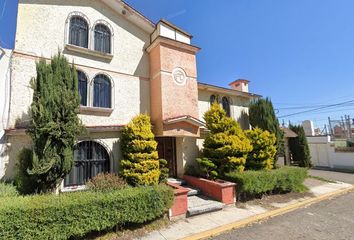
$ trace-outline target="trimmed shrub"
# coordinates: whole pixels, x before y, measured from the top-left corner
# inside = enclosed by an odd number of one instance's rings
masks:
[[[259,197],[265,194],[276,193],[293,192],[300,192],[306,190],[306,187],[302,184],[307,177],[307,169],[295,167],[284,167],[269,171],[268,170],[254,171],[246,171],[242,173],[236,172],[226,174],[224,179],[232,182],[237,183],[237,190],[239,198],[245,199],[255,197]]]
[[[153,220],[162,215],[170,208],[173,200],[173,191],[170,187],[163,185],[158,186],[154,186],[134,188],[128,188],[120,190],[105,192],[94,192],[88,191],[69,193],[58,195],[39,195],[23,197],[3,198],[0,199],[0,239],[65,239],[83,237],[91,232],[96,231],[108,230],[121,225],[129,223],[141,224]]]
[[[96,176],[88,181],[86,184],[87,188],[91,190],[97,191],[101,191],[118,190],[127,187],[127,183],[123,179],[116,175],[111,173],[101,173]]]
[[[163,159],[159,159],[159,165],[160,173],[159,182],[162,183],[167,183],[169,175],[169,168],[167,166],[168,163],[167,160]]]
[[[210,180],[214,180],[217,178],[218,174],[216,170],[217,170],[217,166],[211,161],[207,158],[197,158],[196,161],[197,162],[201,173],[201,177],[203,177]]]
[[[160,173],[159,167],[160,163],[158,159],[157,145],[151,127],[150,116],[143,114],[141,114],[132,119],[132,121],[123,129],[122,136],[122,145],[123,160],[121,160],[121,173],[122,175],[130,185],[136,186],[143,185],[155,185],[159,183]]]
[[[206,122],[206,126],[209,131],[203,145],[203,157],[206,157],[216,165],[219,175],[223,175],[224,173],[231,172],[236,170],[240,172],[244,171],[244,166],[246,162],[247,155],[252,149],[250,142],[237,122],[233,119],[227,116],[225,112],[218,103],[214,103],[209,111],[204,114],[204,118]]]
[[[15,186],[11,184],[2,182],[0,182],[0,198],[5,197],[14,197],[19,195],[19,194]]]
[[[274,168],[274,158],[277,152],[276,145],[276,139],[275,135],[267,131],[263,131],[262,129],[258,128],[254,128],[253,130],[249,130],[245,132],[247,136],[251,142],[253,149],[248,155],[246,163],[246,170],[261,170],[263,169],[270,170]]]

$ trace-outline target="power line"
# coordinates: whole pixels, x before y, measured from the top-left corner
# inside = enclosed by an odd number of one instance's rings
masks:
[[[354,103],[354,100],[350,100],[350,101],[343,102],[335,104],[328,105],[312,109],[298,112],[286,115],[281,116],[278,118],[283,118],[297,115],[305,113],[307,113],[320,110],[323,109],[339,106],[344,105],[350,103]]]

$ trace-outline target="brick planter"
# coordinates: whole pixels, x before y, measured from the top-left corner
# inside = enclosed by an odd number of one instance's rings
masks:
[[[169,216],[170,220],[181,218],[185,218],[188,209],[187,194],[189,191],[188,189],[184,188],[183,187],[176,184],[170,183],[167,184],[174,189],[174,202],[172,206],[169,211]]]
[[[203,193],[204,194],[216,200],[217,200],[226,204],[234,204],[236,201],[236,184],[222,180],[211,181],[203,178],[199,178],[187,175],[184,175],[183,178],[188,184],[192,186],[200,189]]]

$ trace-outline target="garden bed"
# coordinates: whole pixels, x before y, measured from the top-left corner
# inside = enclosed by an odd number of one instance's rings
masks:
[[[187,175],[184,175],[183,178],[188,184],[195,187],[199,189],[206,195],[214,199],[224,203],[227,204],[234,204],[236,200],[236,184],[234,183],[223,180],[218,180],[214,181],[202,178],[199,178]]]
[[[225,179],[232,182],[236,183],[238,187],[238,200],[248,200],[253,198],[257,198],[261,197],[266,194],[282,193],[293,192],[303,192],[307,190],[303,183],[307,177],[307,169],[303,168],[295,167],[283,167],[278,169],[273,170],[251,171],[246,171],[241,173],[237,172],[229,173],[225,175]]]

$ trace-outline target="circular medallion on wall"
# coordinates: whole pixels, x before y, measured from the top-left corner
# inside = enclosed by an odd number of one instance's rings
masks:
[[[185,71],[181,68],[176,68],[172,71],[172,75],[173,79],[177,85],[181,85],[182,86],[186,84],[187,78]]]

